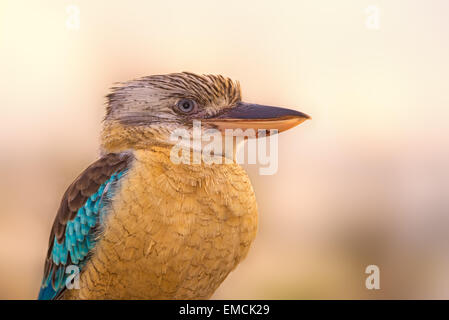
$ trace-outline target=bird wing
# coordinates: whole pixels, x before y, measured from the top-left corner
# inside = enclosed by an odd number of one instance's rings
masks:
[[[102,157],[82,172],[68,188],[63,197],[51,230],[49,241],[49,245],[44,268],[44,275],[38,298],[40,300],[57,299],[64,292],[66,281],[70,274],[66,274],[68,266],[75,265],[80,270],[85,264],[88,259],[97,239],[98,229],[101,225],[108,202],[112,197],[118,181],[128,170],[134,157],[130,151],[120,153],[110,153]]]

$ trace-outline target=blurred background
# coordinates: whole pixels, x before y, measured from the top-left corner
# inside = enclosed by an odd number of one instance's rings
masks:
[[[50,229],[61,198],[67,186],[88,165],[97,158],[100,125],[104,110],[104,97],[113,83],[153,74],[187,71],[225,75],[241,82],[244,101],[295,108],[311,115],[314,119],[279,136],[279,171],[273,176],[260,176],[256,165],[246,165],[258,199],[260,223],[258,236],[247,258],[225,281],[213,297],[217,299],[314,299],[449,298],[449,80],[449,38],[448,1],[398,0],[206,1],[99,1],[63,0],[45,1],[1,0],[0,5],[0,151],[0,299],[35,299],[40,285]],[[380,268],[380,290],[367,290],[365,268],[372,263]]]

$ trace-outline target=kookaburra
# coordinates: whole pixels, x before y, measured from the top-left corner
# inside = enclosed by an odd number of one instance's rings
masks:
[[[227,276],[247,254],[257,230],[257,208],[255,195],[247,174],[235,160],[219,163],[173,163],[170,152],[176,142],[170,137],[176,128],[191,132],[193,121],[201,121],[202,128],[218,130],[224,134],[227,129],[276,129],[280,132],[296,125],[309,118],[306,114],[293,110],[245,103],[241,101],[240,84],[222,76],[193,74],[185,72],[163,75],[154,75],[123,83],[107,96],[107,106],[101,136],[101,156],[77,177],[64,194],[51,231],[39,299],[208,299]],[[191,149],[192,153],[202,151]]]

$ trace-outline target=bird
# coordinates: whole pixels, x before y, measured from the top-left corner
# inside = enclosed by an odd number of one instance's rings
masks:
[[[240,83],[220,75],[201,75],[189,72],[180,72],[160,75],[152,75],[120,83],[114,87],[106,97],[106,110],[101,129],[99,158],[84,170],[67,189],[63,196],[51,229],[38,300],[65,299],[209,299],[228,275],[245,258],[257,232],[258,213],[255,194],[247,173],[234,159],[220,163],[176,163],[170,159],[174,143],[171,134],[178,128],[192,134],[192,121],[202,121],[202,126],[223,133],[230,128],[287,130],[311,118],[307,114],[291,109],[242,102]],[[226,157],[218,152],[218,157]]]

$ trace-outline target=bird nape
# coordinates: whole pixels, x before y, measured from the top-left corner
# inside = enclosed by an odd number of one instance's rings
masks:
[[[232,129],[274,129],[281,132],[299,124],[309,118],[306,114],[293,110],[245,103],[241,101],[241,91],[238,83],[219,75],[200,75],[185,72],[163,75],[154,75],[123,83],[107,96],[107,107],[102,129],[100,158],[82,172],[68,188],[63,197],[51,230],[39,299],[208,299],[226,277],[247,254],[257,230],[257,206],[254,192],[247,174],[234,159],[218,163],[202,163],[175,162],[171,151],[176,142],[171,135],[178,129],[193,135],[194,121],[200,121],[203,128],[216,131],[225,136]],[[218,152],[215,157],[227,157],[227,154]],[[191,155],[203,151],[191,148]]]

